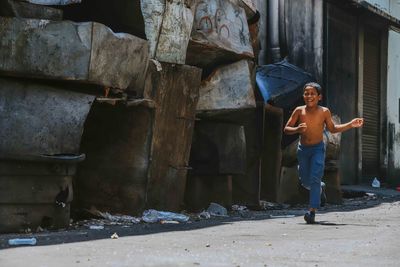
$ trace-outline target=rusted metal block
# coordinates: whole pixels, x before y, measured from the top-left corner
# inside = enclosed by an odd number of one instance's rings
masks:
[[[183,202],[187,171],[189,168],[188,163],[194,125],[196,104],[198,100],[198,91],[201,79],[201,69],[183,65],[173,65],[164,63],[159,65],[157,71],[157,65],[152,61],[149,67],[149,72],[146,81],[146,87],[145,94],[156,102],[157,108],[156,108],[152,142],[151,157],[152,159],[149,174],[147,198],[147,206],[151,208],[173,210],[179,210]]]
[[[76,177],[75,190],[77,205],[81,208],[89,208],[94,205],[98,210],[116,213],[137,214],[143,211],[145,205],[147,178],[150,161],[150,146],[153,123],[154,110],[144,105],[129,107],[121,104],[116,106],[95,102],[93,107],[87,119],[85,130],[83,134],[81,151],[87,155],[86,159],[80,166]]]
[[[199,211],[203,210],[207,208],[211,202],[217,203],[229,209],[231,208],[232,204],[232,176],[228,175],[199,176],[199,175],[189,175],[186,187],[185,198],[185,207],[195,211]]]
[[[108,28],[101,24],[93,22],[81,23],[76,23],[69,21],[57,21],[11,18],[0,18],[0,72],[5,75],[50,79],[64,80],[101,85],[125,90],[134,79],[139,79],[143,76],[148,58],[146,41],[128,34],[115,34]]]
[[[117,1],[101,0],[85,0],[79,5],[64,7],[65,18],[75,21],[97,21],[110,27],[116,32],[125,32],[148,40],[150,58],[165,62],[177,64],[185,64],[186,53],[193,22],[193,13],[189,7],[188,0],[121,0]]]
[[[243,58],[253,58],[254,55],[250,39],[249,29],[245,12],[242,8],[230,0],[223,1],[213,0],[208,1],[202,0],[197,0],[195,6],[194,21],[190,40],[188,48],[187,59],[186,64],[204,67],[208,67],[212,65],[231,62]]]
[[[283,123],[283,109],[267,104],[263,106],[265,114],[263,120],[264,129],[263,140],[263,147],[261,155],[261,199],[273,202],[277,202],[277,196],[279,188],[281,163],[282,161],[282,151],[281,147]]]
[[[63,13],[62,10],[51,7],[44,6],[38,5],[16,0],[0,0],[0,16],[7,17],[15,17],[41,19],[58,20],[62,20]]]
[[[11,157],[15,158],[31,156],[39,157],[45,155],[72,154],[79,154],[79,147],[84,123],[94,98],[93,96],[68,91],[62,89],[71,89],[71,87],[59,87],[43,85],[37,83],[18,80],[1,78],[0,83],[0,158],[7,158]]]
[[[69,226],[70,218],[70,204],[73,198],[72,178],[75,173],[75,165],[70,163],[33,162],[8,160],[0,160],[0,232],[18,232],[28,229],[35,230],[39,225],[43,228],[65,228]]]
[[[185,4],[185,0],[173,0],[169,1],[161,0],[153,0],[147,1],[141,0],[142,6],[142,11],[145,22],[145,29],[146,35],[150,43],[150,57],[163,62],[184,64],[186,60],[186,53],[189,40],[193,23],[193,16],[192,12]]]
[[[200,96],[197,107],[197,114],[209,114],[227,112],[235,110],[254,108],[256,107],[254,92],[252,72],[252,64],[246,60],[241,60],[241,61],[219,68],[215,71],[206,79],[202,83],[199,92]]]
[[[194,175],[212,175],[235,174],[244,174],[246,171],[246,141],[244,127],[240,125],[231,123],[225,123],[201,120],[196,122],[193,142],[191,151],[190,166],[194,169],[190,172]]]

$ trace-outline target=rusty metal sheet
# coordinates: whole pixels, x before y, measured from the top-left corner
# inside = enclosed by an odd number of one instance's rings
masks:
[[[153,99],[157,104],[155,115],[151,154],[152,159],[149,172],[149,177],[147,189],[147,207],[159,209],[179,210],[183,202],[187,171],[189,167],[188,163],[194,125],[195,113],[195,109],[198,99],[198,91],[201,79],[201,69],[184,65],[160,64],[158,71],[154,62],[151,62],[148,75],[146,81],[146,95]]]
[[[209,114],[214,113],[228,112],[234,110],[247,109],[256,107],[253,83],[253,79],[251,71],[252,65],[246,60],[242,60],[233,64],[227,65],[219,68],[211,74],[208,78],[203,81],[199,90],[199,95],[200,95],[197,107],[197,114],[205,113]]]
[[[38,5],[20,1],[16,0],[0,0],[0,16],[7,17],[35,18],[38,19],[62,20],[63,13],[62,10],[51,7]]]
[[[186,64],[204,67],[218,63],[229,62],[242,58],[252,58],[254,57],[247,20],[245,12],[241,7],[229,0],[225,1],[212,0],[208,1],[202,0],[197,0],[194,9],[194,20],[191,37],[189,44]]]
[[[79,169],[75,181],[75,198],[81,208],[89,208],[93,206],[100,210],[116,213],[137,214],[143,211],[145,204],[148,168],[149,170],[151,136],[153,124],[154,109],[144,106],[137,106],[127,107],[123,105],[114,106],[95,102],[93,107],[87,119],[82,139],[81,151],[87,155],[86,160],[79,165]]]
[[[29,81],[0,78],[0,158],[7,158],[11,156],[14,158],[23,157],[30,155],[34,156],[43,155],[72,154],[79,154],[79,147],[84,123],[94,98],[93,96],[67,91],[62,88],[54,86],[43,85]]]
[[[132,35],[115,33],[105,26],[96,22],[76,23],[69,21],[55,21],[31,19],[11,18],[1,17],[0,22],[0,72],[6,75],[72,81],[102,85],[125,90],[134,78],[141,78],[148,60],[147,55],[147,42]]]

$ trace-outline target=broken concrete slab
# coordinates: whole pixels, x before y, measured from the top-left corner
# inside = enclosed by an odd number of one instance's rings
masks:
[[[0,78],[0,158],[12,158],[17,159],[29,156],[36,156],[66,154],[79,154],[80,150],[80,142],[85,120],[95,96],[68,91],[61,87],[44,85],[30,81],[23,81],[15,79],[8,79]]]
[[[215,64],[228,63],[243,58],[252,58],[254,57],[245,10],[230,0],[224,1],[212,0],[208,1],[198,0],[194,8],[194,21],[188,49],[186,64],[203,67],[207,67]]]
[[[41,19],[58,20],[62,20],[63,13],[62,10],[51,7],[38,5],[16,0],[0,0],[0,16],[7,17],[15,17],[26,18]]]
[[[146,41],[128,34],[114,33],[107,27],[96,22],[76,23],[69,21],[56,21],[14,18],[0,18],[1,27],[0,32],[0,73],[5,75],[71,81],[94,84],[120,89],[126,89],[131,82],[142,78],[148,59],[148,47]]]
[[[210,75],[207,79],[202,82],[199,92],[200,95],[197,107],[197,114],[206,114],[211,115],[214,113],[219,113],[233,111],[243,109],[255,108],[256,106],[254,92],[252,72],[253,64],[246,60],[242,60],[233,64],[227,65],[219,68]]]

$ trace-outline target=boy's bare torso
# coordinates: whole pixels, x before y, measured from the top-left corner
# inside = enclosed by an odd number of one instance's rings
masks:
[[[306,131],[300,134],[301,138],[300,142],[303,145],[314,145],[319,143],[323,141],[323,132],[325,127],[326,113],[328,109],[324,107],[318,106],[312,108],[308,108],[304,105],[297,108],[297,112],[299,112],[298,123],[306,123],[307,127]]]

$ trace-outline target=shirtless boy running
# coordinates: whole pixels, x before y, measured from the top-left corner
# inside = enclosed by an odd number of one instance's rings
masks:
[[[364,121],[363,118],[356,118],[347,123],[335,125],[332,119],[330,109],[317,105],[322,97],[321,92],[322,90],[320,85],[316,83],[308,83],[304,86],[303,95],[305,105],[297,107],[293,112],[284,129],[284,133],[289,135],[296,134],[300,134],[300,141],[298,146],[297,155],[298,160],[299,176],[301,184],[310,191],[309,203],[310,207],[308,212],[304,216],[305,221],[309,224],[315,223],[315,212],[320,207],[321,181],[324,172],[325,154],[325,147],[323,141],[323,132],[325,127],[332,133],[342,132],[354,128],[358,128],[362,126]]]

